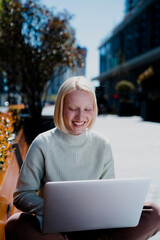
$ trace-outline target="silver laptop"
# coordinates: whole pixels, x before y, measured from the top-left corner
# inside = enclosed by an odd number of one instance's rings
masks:
[[[139,221],[149,186],[150,180],[148,179],[113,179],[111,180],[98,180],[76,181],[54,182],[49,182],[45,184],[44,193],[44,200],[43,219],[42,230],[44,233],[61,232],[67,232],[87,230],[100,229],[131,227],[137,226]]]

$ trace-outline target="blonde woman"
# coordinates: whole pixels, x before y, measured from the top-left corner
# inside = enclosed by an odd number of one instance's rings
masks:
[[[11,239],[16,240],[26,239],[49,240],[62,240],[67,239],[71,240],[84,239],[101,240],[99,239],[130,240],[146,240],[160,230],[160,215],[158,206],[151,204],[144,207],[139,225],[135,228],[121,229],[89,231],[76,232],[63,234],[60,233],[46,234],[41,233],[43,210],[43,188],[45,183],[51,181],[87,180],[88,179],[104,179],[115,178],[113,154],[109,142],[102,136],[91,129],[96,119],[97,113],[97,106],[95,93],[93,87],[84,77],[79,76],[70,78],[63,83],[59,90],[55,106],[54,118],[55,128],[41,134],[36,137],[29,149],[25,160],[21,170],[14,196],[14,205],[23,212],[21,212],[10,217],[6,225],[6,236],[7,240]]]

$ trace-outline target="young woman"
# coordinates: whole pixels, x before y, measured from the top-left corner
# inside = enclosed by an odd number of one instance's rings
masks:
[[[148,239],[153,235],[160,231],[160,210],[158,206],[151,204],[145,205],[142,214],[139,225],[134,228],[75,232],[63,234],[60,233],[46,234],[41,233],[43,209],[43,188],[45,183],[49,181],[83,180],[92,179],[107,179],[115,177],[114,170],[114,162],[111,147],[108,141],[101,135],[91,130],[97,115],[97,106],[95,94],[93,87],[84,77],[78,76],[69,79],[63,83],[59,90],[55,106],[54,118],[55,128],[43,133],[36,137],[30,147],[23,165],[21,169],[20,174],[14,196],[14,203],[16,207],[22,211],[10,217],[6,224],[6,236],[7,240],[11,239],[16,240],[26,239],[49,240],[62,240],[67,239],[71,240],[84,239],[100,240],[104,239],[115,240],[144,240]]]

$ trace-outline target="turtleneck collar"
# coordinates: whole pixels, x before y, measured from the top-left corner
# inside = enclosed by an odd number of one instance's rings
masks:
[[[87,139],[88,132],[87,130],[85,131],[81,134],[77,135],[67,134],[61,131],[57,128],[55,129],[55,133],[59,139],[63,140],[63,142],[65,142],[67,144],[71,144],[73,147],[73,145],[76,146],[83,144]]]

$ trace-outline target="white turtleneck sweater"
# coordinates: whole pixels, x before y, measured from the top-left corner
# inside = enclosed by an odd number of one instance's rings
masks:
[[[27,155],[20,172],[16,190],[14,194],[14,205],[19,209],[26,212],[34,213],[38,216],[42,216],[43,202],[43,188],[45,183],[49,181],[58,181],[81,180],[86,180],[114,178],[115,177],[114,170],[114,165],[112,151],[110,145],[103,136],[92,131],[86,131],[79,135],[72,135],[61,132],[58,128],[54,128],[37,136],[29,148]],[[36,194],[39,190],[39,195]]]

